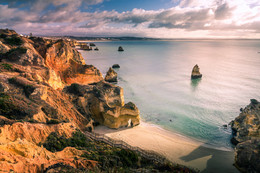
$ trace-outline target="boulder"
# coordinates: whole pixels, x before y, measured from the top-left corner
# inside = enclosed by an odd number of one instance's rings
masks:
[[[98,47],[97,47],[93,50],[98,51],[99,51]]]
[[[260,171],[260,139],[256,139],[252,140],[248,140],[244,142],[240,143],[236,146],[235,153],[235,166],[242,172],[255,173],[259,173]]]
[[[191,75],[191,79],[197,79],[202,77],[202,74],[200,73],[200,69],[198,65],[197,64],[193,67]]]
[[[112,68],[120,68],[120,65],[119,64],[116,64],[112,65]]]
[[[90,46],[97,46],[93,43],[89,43]]]
[[[107,72],[107,73],[105,77],[105,81],[110,82],[117,82],[117,73],[110,67],[108,71]]]
[[[124,50],[121,45],[120,47],[119,45],[118,50],[119,51],[124,51]]]

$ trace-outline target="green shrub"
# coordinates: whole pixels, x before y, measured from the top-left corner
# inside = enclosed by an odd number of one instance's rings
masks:
[[[258,101],[256,99],[252,99],[250,100],[253,105],[259,104],[258,103]]]
[[[72,94],[78,95],[79,96],[83,96],[83,95],[80,91],[80,85],[76,83],[72,83],[74,84],[70,84],[72,85],[68,87],[68,92]]]
[[[27,52],[27,48],[19,47],[18,48],[14,48],[5,53],[0,53],[0,58],[3,59],[7,59],[11,61],[14,61],[18,59],[20,55],[25,54]]]
[[[9,78],[8,81],[9,83],[17,85],[17,81],[16,77],[11,77],[13,78]]]
[[[0,38],[6,38],[7,36],[8,35],[2,34],[0,34]]]
[[[59,121],[58,120],[50,119],[52,120],[47,120],[47,124],[59,124]]]
[[[130,150],[122,149],[121,150],[114,152],[116,153],[114,154],[119,156],[121,161],[122,161],[124,167],[132,167],[136,165],[138,161],[138,156],[136,152]]]
[[[23,88],[24,94],[25,92],[26,97],[29,97],[31,93],[33,93],[35,89],[35,87],[31,85],[27,85],[22,83],[18,81],[16,77],[11,77],[13,78],[9,78],[8,81],[8,82],[17,86]]]
[[[47,138],[44,144],[43,145],[46,149],[52,152],[60,151],[64,149],[67,145],[67,139],[61,136],[60,138],[57,134],[58,133],[52,132]]]
[[[0,65],[2,66],[2,67],[7,70],[12,70],[12,65],[10,64],[4,63]]]
[[[0,115],[4,116],[9,119],[21,119],[27,115],[24,111],[22,111],[15,106],[12,101],[9,95],[8,95],[4,93],[0,93]]]
[[[4,38],[5,42],[10,45],[14,45],[18,46],[22,44],[23,43],[22,39],[16,36],[11,36],[13,37],[8,37]]]
[[[28,96],[29,98],[30,94],[32,94],[34,92],[35,88],[31,85],[26,85],[24,86],[23,87],[24,92],[27,98]]]
[[[60,151],[64,149],[64,148],[69,146],[72,147],[86,147],[87,145],[87,140],[84,134],[79,131],[75,131],[77,132],[73,132],[72,137],[67,139],[66,138],[62,136],[58,136],[57,133],[54,132],[49,135],[46,140],[44,144],[43,145],[46,149],[52,152]]]

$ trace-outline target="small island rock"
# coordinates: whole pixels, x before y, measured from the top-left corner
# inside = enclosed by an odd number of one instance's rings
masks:
[[[89,43],[90,46],[97,46],[93,43]]]
[[[202,74],[200,73],[200,69],[198,65],[196,64],[193,68],[192,70],[191,79],[197,79],[202,77]]]
[[[121,47],[123,46],[119,46],[118,51],[123,51],[125,50]]]
[[[114,68],[120,68],[120,65],[119,64],[115,64],[111,67]]]
[[[110,67],[105,77],[105,81],[110,82],[117,82],[117,73]]]
[[[98,47],[97,47],[93,50],[98,51],[99,51]]]

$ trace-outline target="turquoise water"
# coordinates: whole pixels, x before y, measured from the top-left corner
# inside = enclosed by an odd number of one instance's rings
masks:
[[[156,124],[164,128],[217,147],[231,148],[230,142],[231,132],[230,128],[224,129],[222,124],[227,124],[232,120],[239,115],[239,109],[246,106],[252,97],[260,100],[260,52],[260,40],[177,40],[175,41],[122,41],[98,42],[95,44],[99,47],[99,51],[80,51],[85,59],[87,64],[92,64],[98,68],[104,76],[110,66],[117,63],[122,67],[117,71],[119,80],[118,85],[124,88],[125,100],[134,102],[139,108],[141,113],[141,117],[144,121]],[[197,63],[203,76],[201,80],[191,81],[190,76],[192,68]],[[123,46],[124,52],[117,52],[118,46]]]

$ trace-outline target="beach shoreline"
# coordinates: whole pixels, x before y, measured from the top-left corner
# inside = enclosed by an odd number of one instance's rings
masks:
[[[156,125],[145,122],[142,121],[140,125],[132,128],[110,129],[104,126],[97,126],[94,131],[94,132],[105,135],[115,140],[121,140],[134,147],[138,147],[145,150],[151,150],[156,152],[164,156],[171,161],[175,163],[183,165],[200,170],[202,172],[239,172],[233,165],[234,159],[234,151],[221,150],[210,147],[201,142],[195,140],[173,132],[164,129]]]

